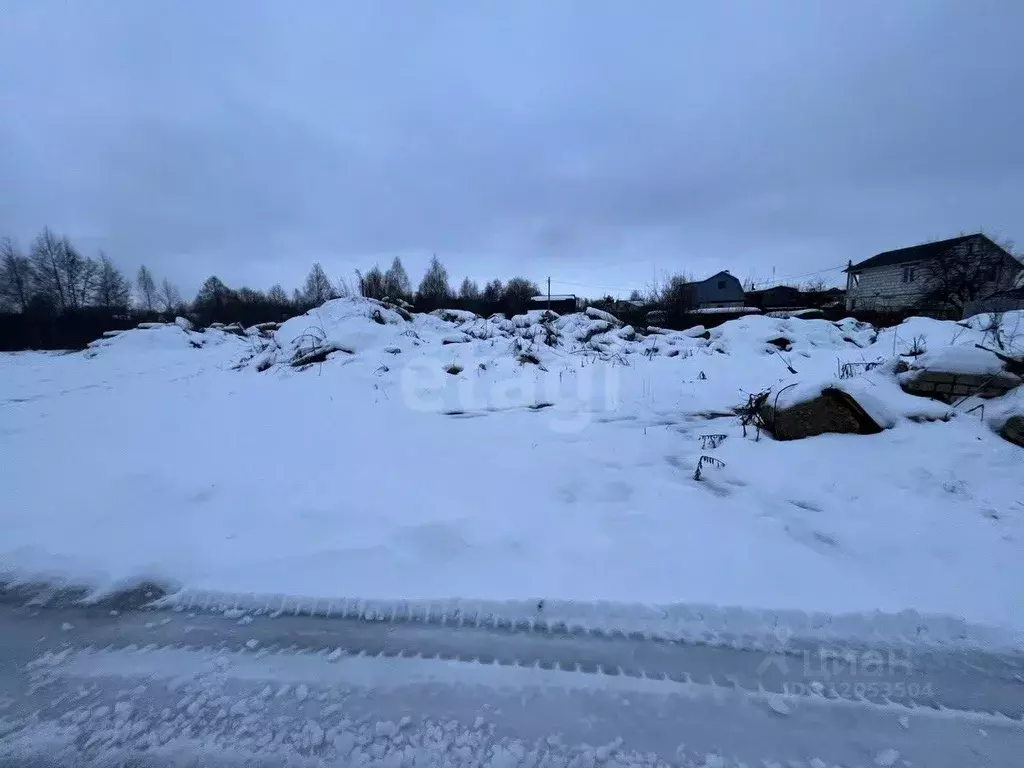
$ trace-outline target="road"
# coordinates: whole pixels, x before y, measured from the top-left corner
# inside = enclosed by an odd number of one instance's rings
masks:
[[[596,765],[763,766],[1019,766],[1024,749],[1024,656],[930,648],[869,646],[823,647],[794,641],[775,653],[584,632],[532,631],[521,626],[453,626],[440,622],[153,610],[135,606],[29,605],[11,599],[0,601],[0,765],[495,765],[592,766]]]

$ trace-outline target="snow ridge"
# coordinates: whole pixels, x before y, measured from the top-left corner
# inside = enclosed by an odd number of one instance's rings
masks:
[[[284,595],[243,595],[200,590],[184,590],[156,601],[153,607],[233,615],[284,615],[330,617],[395,623],[414,622],[456,626],[489,627],[511,631],[600,636],[636,636],[646,640],[700,643],[758,651],[775,649],[791,641],[826,641],[851,644],[880,643],[896,647],[939,648],[950,646],[989,651],[1024,651],[1024,634],[970,623],[953,617],[923,615],[913,610],[891,615],[880,612],[831,615],[791,611],[769,611],[706,605],[651,605],[549,600],[527,601],[439,600],[426,601],[302,598]]]

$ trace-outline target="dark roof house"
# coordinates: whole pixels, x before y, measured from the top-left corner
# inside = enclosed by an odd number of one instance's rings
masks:
[[[880,253],[857,264],[848,266],[844,272],[858,272],[870,269],[899,265],[912,262],[930,261],[939,258],[956,247],[982,238],[990,244],[995,245],[989,238],[982,234],[978,233],[891,250]]]
[[[964,266],[973,276],[974,285],[971,292],[986,296],[1008,288],[1023,266],[1010,254],[981,232],[883,252],[847,267],[846,309],[888,312],[898,312],[912,309],[926,311],[924,304],[932,300],[937,289],[943,286],[943,281],[937,277],[939,265],[953,263]]]
[[[559,314],[570,314],[579,310],[579,299],[574,295],[568,294],[554,295],[549,296],[545,295],[539,295],[531,297],[529,309],[550,309]]]
[[[695,309],[725,308],[730,307],[743,307],[745,303],[745,293],[739,280],[727,271],[721,271],[704,280],[686,283],[689,301]]]
[[[764,289],[746,292],[746,303],[766,311],[802,307],[804,300],[803,295],[799,289],[791,286],[780,285]]]

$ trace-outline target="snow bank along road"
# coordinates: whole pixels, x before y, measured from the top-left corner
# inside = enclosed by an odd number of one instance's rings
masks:
[[[590,631],[532,630],[522,624],[457,625],[430,618],[381,620],[303,615],[134,609],[113,611],[110,604],[42,606],[9,599],[0,604],[0,633],[5,647],[0,666],[0,755],[4,765],[73,764],[192,765],[229,764],[543,765],[822,766],[840,765],[1013,766],[1024,752],[1024,655],[904,644],[825,646],[796,639],[770,651],[688,643]]]

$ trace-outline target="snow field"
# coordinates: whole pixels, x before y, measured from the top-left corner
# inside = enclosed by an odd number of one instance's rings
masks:
[[[83,355],[16,354],[0,360],[0,439],[5,459],[0,466],[0,566],[10,579],[44,578],[86,583],[102,590],[145,578],[183,590],[365,600],[593,603],[674,607],[683,604],[832,614],[915,611],[1018,632],[1024,629],[1024,476],[1021,449],[993,434],[991,419],[1023,409],[1020,389],[987,405],[987,418],[901,392],[892,363],[849,379],[836,379],[842,363],[892,360],[892,347],[922,336],[928,353],[983,342],[982,326],[917,319],[878,334],[858,322],[744,317],[710,330],[642,335],[597,314],[483,319],[458,312],[411,316],[367,300],[339,300],[285,323],[269,338],[166,326],[125,332],[96,344]],[[825,386],[847,387],[888,429],[874,436],[832,435],[784,443],[744,434],[731,410],[753,392],[798,383],[779,397],[811,396]],[[296,368],[290,363],[314,349],[334,348],[323,361]],[[702,455],[721,461],[693,478]]]

